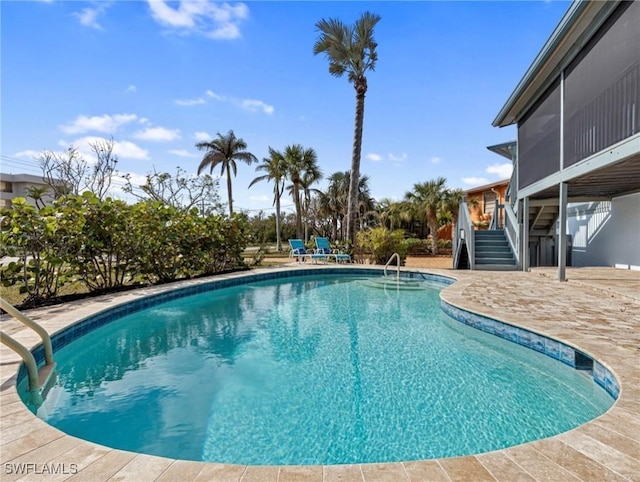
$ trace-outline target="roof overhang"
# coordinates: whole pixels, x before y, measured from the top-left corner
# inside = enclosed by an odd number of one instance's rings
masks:
[[[493,127],[503,127],[516,123],[526,114],[529,109],[573,59],[595,33],[620,2],[619,0],[609,1],[598,1],[576,0],[570,6],[558,25],[549,38],[492,123]]]
[[[491,146],[487,146],[487,149],[510,160],[510,161],[514,161],[517,151],[517,141],[511,141]]]

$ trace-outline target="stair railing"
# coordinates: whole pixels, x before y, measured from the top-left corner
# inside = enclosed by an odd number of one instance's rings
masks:
[[[510,203],[505,203],[504,207],[505,217],[505,224],[504,229],[506,236],[516,260],[518,267],[520,267],[520,252],[518,249],[520,242],[520,227],[517,218],[517,216]]]
[[[470,218],[468,207],[465,200],[460,201],[457,222],[455,227],[453,248],[454,252],[454,269],[456,268],[461,254],[461,250],[466,246],[469,260],[469,266],[472,271],[475,266],[475,253],[474,232],[475,230]]]

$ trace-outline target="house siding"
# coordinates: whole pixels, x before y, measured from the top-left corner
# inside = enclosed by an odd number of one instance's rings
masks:
[[[598,202],[575,205],[569,209],[567,233],[572,237],[572,266],[597,266],[640,267],[640,210],[640,193],[618,197],[609,202]]]
[[[564,166],[570,166],[640,131],[640,2],[623,2],[613,13],[566,70],[564,88],[564,114],[565,124],[564,133],[565,139]]]

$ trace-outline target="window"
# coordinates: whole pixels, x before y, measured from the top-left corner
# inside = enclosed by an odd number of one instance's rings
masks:
[[[495,207],[496,193],[492,192],[484,192],[483,195],[483,214],[493,214]]]
[[[11,182],[5,181],[0,181],[0,192],[7,193],[12,193],[13,191],[13,187]]]

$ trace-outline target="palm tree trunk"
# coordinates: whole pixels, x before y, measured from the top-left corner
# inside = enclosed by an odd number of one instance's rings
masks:
[[[296,213],[296,235],[298,239],[302,239],[302,218],[300,198],[298,185],[294,184],[293,196]]]
[[[230,168],[227,168],[227,183],[228,195],[229,213],[231,217],[233,214],[233,209],[232,188],[232,184],[231,173]]]
[[[281,238],[280,215],[280,198],[281,194],[278,189],[276,196],[276,229],[277,247],[277,251],[281,251]]]
[[[354,85],[356,92],[356,108],[354,138],[351,171],[348,200],[347,225],[347,237],[353,246],[355,240],[355,235],[359,178],[363,126],[364,114],[364,104],[367,87],[366,78],[362,77],[355,81]]]
[[[433,218],[429,220],[429,228],[431,232],[431,237],[432,251],[434,255],[438,255],[438,229],[437,218]]]

